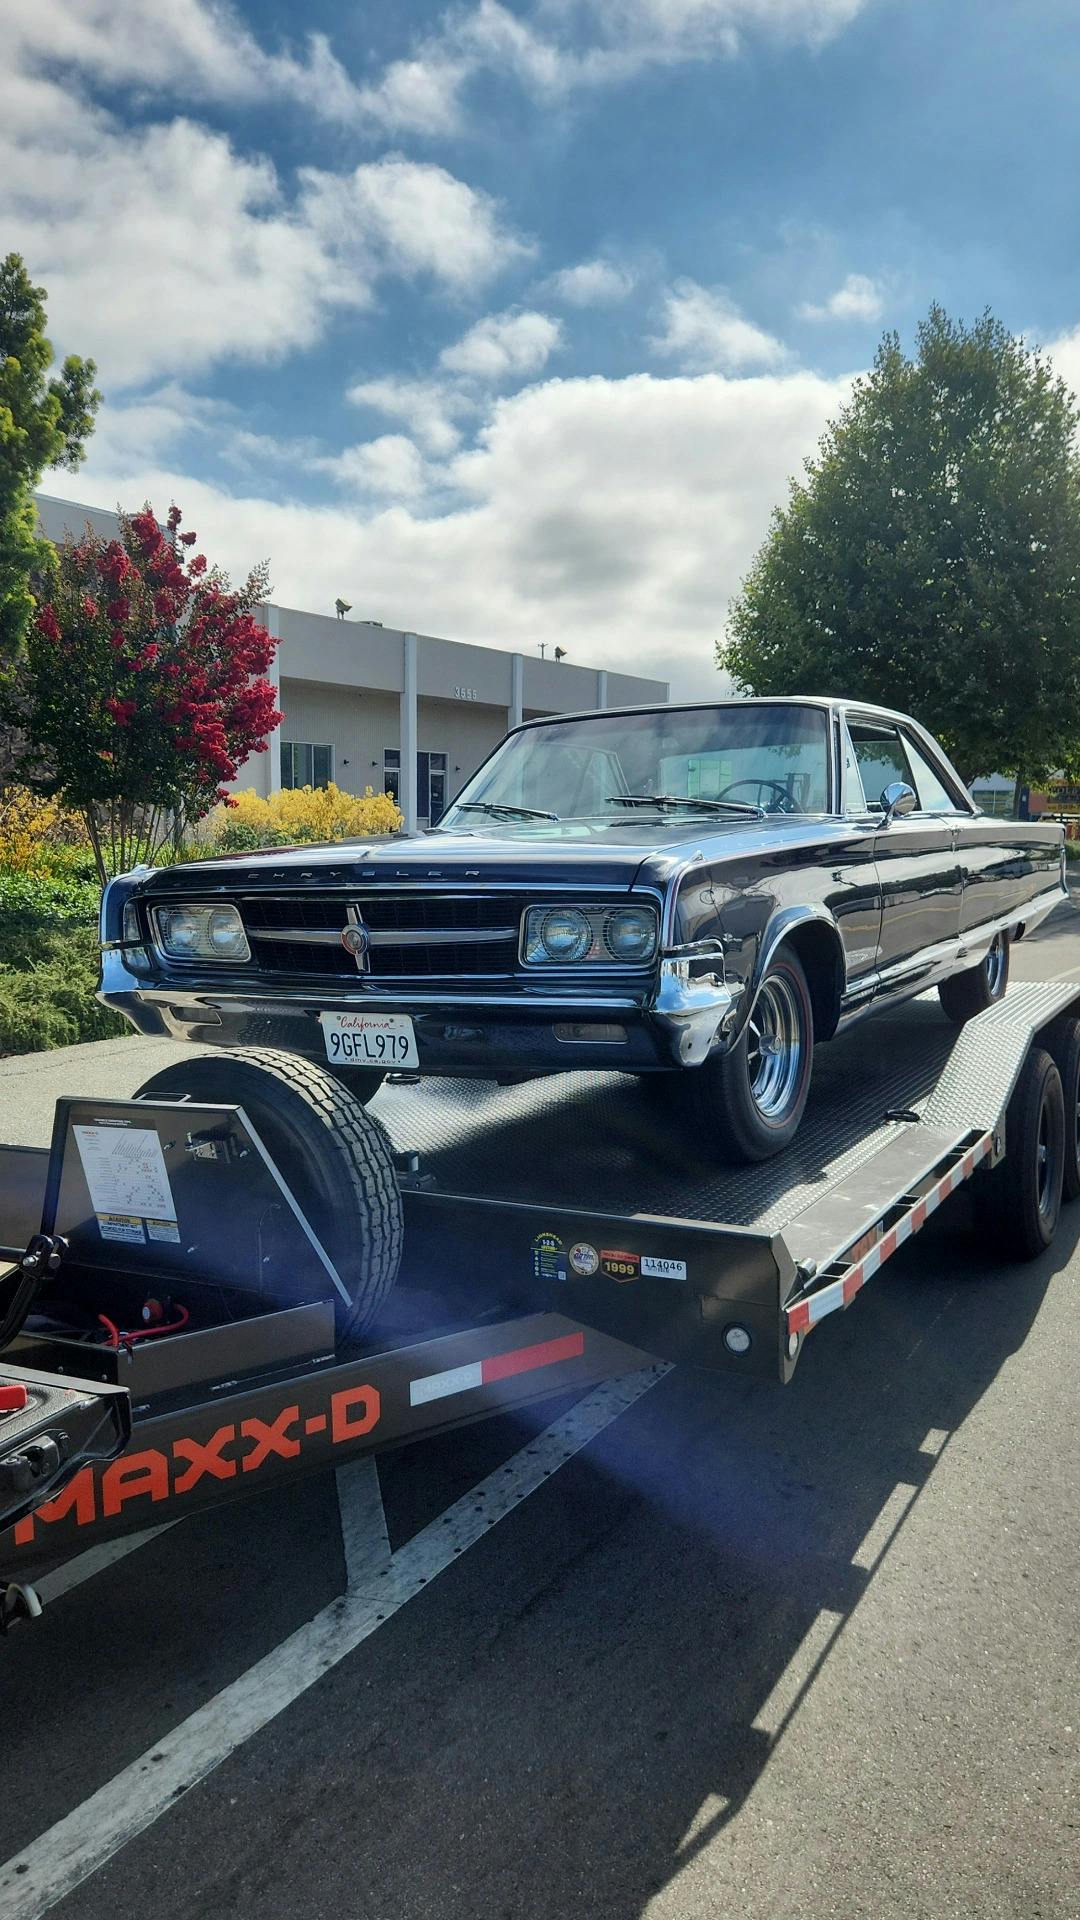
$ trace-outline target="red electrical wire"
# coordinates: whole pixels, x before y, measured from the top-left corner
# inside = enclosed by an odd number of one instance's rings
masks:
[[[171,1322],[129,1331],[121,1331],[111,1319],[103,1314],[98,1314],[98,1320],[105,1328],[109,1336],[108,1344],[112,1348],[129,1347],[136,1341],[159,1334],[181,1331],[190,1321],[189,1311],[182,1305],[178,1305],[178,1318]]]

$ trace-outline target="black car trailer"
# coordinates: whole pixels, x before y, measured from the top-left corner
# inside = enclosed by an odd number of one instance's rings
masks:
[[[1080,976],[1012,986],[1003,1001],[958,1031],[925,999],[822,1050],[807,1115],[793,1149],[759,1168],[718,1168],[678,1121],[677,1090],[613,1075],[570,1075],[508,1088],[477,1082],[386,1086],[370,1114],[323,1071],[268,1053],[215,1056],[217,1075],[233,1073],[237,1099],[59,1100],[50,1150],[0,1147],[0,1314],[0,1626],[39,1610],[31,1577],[90,1545],[352,1457],[448,1430],[664,1359],[787,1383],[813,1328],[844,1306],[945,1200],[970,1181],[975,1220],[990,1217],[996,1253],[1031,1259],[1051,1244],[1063,1200],[1080,1196]],[[334,1208],[311,1182],[311,1139],[282,1123],[301,1077],[310,1100],[333,1100],[334,1132],[352,1137],[384,1271],[401,1271],[366,1330],[355,1333],[356,1300],[329,1254]]]

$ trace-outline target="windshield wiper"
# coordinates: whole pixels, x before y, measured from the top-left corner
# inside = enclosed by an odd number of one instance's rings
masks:
[[[604,796],[609,803],[631,806],[679,807],[699,810],[726,812],[757,818],[766,818],[765,809],[754,804],[715,799],[696,798],[674,795],[627,794]]]
[[[508,816],[529,819],[541,819],[556,822],[560,819],[556,813],[508,803],[476,802],[459,803],[458,811],[479,810],[493,816]]]

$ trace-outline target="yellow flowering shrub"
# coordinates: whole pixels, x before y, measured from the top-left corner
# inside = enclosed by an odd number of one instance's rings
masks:
[[[0,867],[19,872],[39,871],[50,866],[50,855],[57,847],[85,847],[87,843],[85,830],[78,818],[66,812],[55,800],[42,798],[23,786],[13,785],[0,790]]]
[[[217,807],[207,823],[206,834],[216,849],[237,851],[292,844],[366,838],[398,832],[402,824],[402,814],[389,794],[376,794],[369,786],[361,796],[347,794],[331,782],[325,789],[308,787],[283,789],[266,799],[249,788],[236,793],[232,805]]]

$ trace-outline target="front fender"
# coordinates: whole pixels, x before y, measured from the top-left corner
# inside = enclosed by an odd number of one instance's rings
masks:
[[[745,1028],[761,984],[782,944],[792,944],[807,973],[813,1007],[815,1039],[828,1039],[835,1030],[846,985],[846,964],[842,936],[833,914],[822,904],[806,904],[781,908],[769,919],[759,942],[751,975],[739,1002],[731,1039],[736,1040]]]

